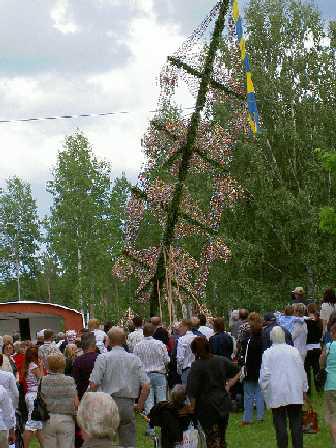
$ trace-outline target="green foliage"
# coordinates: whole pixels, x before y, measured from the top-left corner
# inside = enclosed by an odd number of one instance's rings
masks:
[[[315,151],[324,169],[329,171],[336,172],[336,152],[334,151],[324,151],[319,148],[315,150]]]
[[[14,279],[19,281],[21,276],[26,276],[26,278],[30,278],[34,276],[36,272],[36,257],[40,239],[39,223],[36,203],[32,197],[30,185],[24,182],[18,177],[8,178],[6,185],[6,190],[0,194],[0,281],[10,281]],[[19,293],[13,291],[13,296]]]
[[[331,235],[336,236],[336,212],[334,207],[323,207],[320,211],[320,226],[321,230],[330,234]],[[332,178],[331,176],[335,175],[336,171],[336,152],[332,151],[323,151],[318,148],[316,152],[323,168],[329,172],[329,184],[331,184]],[[334,197],[333,202],[334,204],[335,199]],[[331,199],[329,196],[329,200]]]
[[[332,176],[326,179],[320,161],[322,156],[325,168],[332,169],[335,162],[334,153],[316,152],[315,148],[332,147],[335,141],[336,117],[334,112],[336,104],[336,84],[334,51],[325,44],[327,36],[326,29],[317,10],[313,6],[294,0],[251,0],[246,12],[246,23],[248,35],[248,49],[250,56],[258,106],[261,115],[263,132],[254,140],[246,140],[236,147],[231,168],[232,173],[244,190],[244,195],[233,208],[225,212],[222,221],[221,232],[225,235],[233,253],[232,261],[226,265],[217,266],[211,273],[208,289],[208,303],[214,303],[220,311],[244,303],[252,308],[271,309],[282,305],[288,301],[290,291],[297,285],[304,285],[311,296],[318,297],[323,288],[334,283],[334,273],[336,266],[331,255],[335,249],[336,241],[325,233],[320,231],[319,224],[320,205],[332,202],[336,192]],[[220,105],[215,114],[215,120],[226,120],[228,111]],[[333,219],[329,212],[328,219]]]
[[[334,208],[330,207],[325,207],[321,209],[320,214],[320,226],[322,230],[327,232],[331,234],[332,235],[336,235],[336,213]]]
[[[61,274],[71,286],[71,305],[92,311],[97,310],[98,315],[107,310],[112,299],[111,294],[111,271],[113,261],[120,251],[123,243],[123,225],[125,218],[125,212],[129,189],[129,185],[124,176],[116,180],[113,186],[111,185],[109,164],[98,160],[94,155],[87,139],[84,135],[79,132],[67,138],[63,150],[59,153],[53,181],[48,184],[48,191],[53,195],[54,201],[47,227],[51,251],[56,257]]]

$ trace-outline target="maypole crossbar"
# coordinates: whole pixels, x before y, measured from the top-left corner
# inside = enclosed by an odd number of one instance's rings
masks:
[[[153,287],[150,306],[152,314],[155,314],[159,305],[159,297],[160,289],[163,288],[165,280],[165,268],[164,251],[169,249],[173,241],[175,229],[179,218],[180,209],[183,191],[183,187],[188,173],[189,164],[194,151],[202,111],[205,106],[208,90],[211,83],[214,66],[215,57],[220,44],[220,40],[224,29],[225,20],[229,7],[229,0],[222,0],[217,19],[205,62],[203,72],[200,77],[201,80],[196,102],[196,107],[191,119],[187,134],[186,142],[181,152],[182,158],[178,173],[178,180],[168,209],[166,225],[158,259],[156,271],[153,281]]]

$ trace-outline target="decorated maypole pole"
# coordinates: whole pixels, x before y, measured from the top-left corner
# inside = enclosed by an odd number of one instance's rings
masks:
[[[134,187],[128,208],[128,222],[126,228],[126,243],[123,253],[114,266],[113,273],[117,278],[125,281],[134,275],[139,281],[137,295],[139,302],[150,302],[150,314],[155,315],[162,311],[163,303],[167,304],[170,321],[174,312],[174,300],[184,308],[185,302],[191,302],[200,310],[206,312],[205,297],[210,264],[216,260],[229,261],[231,253],[220,233],[221,217],[226,208],[230,208],[245,193],[230,175],[230,164],[235,146],[242,136],[248,134],[247,124],[255,134],[258,128],[258,123],[254,92],[250,71],[244,72],[239,58],[244,54],[245,68],[249,66],[244,41],[239,39],[241,53],[237,45],[228,45],[230,60],[224,63],[221,54],[225,24],[230,21],[229,10],[232,5],[237,34],[242,29],[237,2],[230,0],[223,0],[218,2],[203,22],[167,62],[160,75],[161,92],[157,114],[151,122],[143,141],[144,152],[147,160],[146,165],[139,177],[138,186]],[[173,98],[181,81],[186,84],[196,101],[191,117],[183,116]],[[139,235],[148,215],[161,226],[160,243],[144,248]],[[214,111],[219,104],[227,106],[230,112],[223,123],[214,120]],[[245,98],[244,77],[247,81],[247,104]],[[195,245],[190,249],[190,237]]]
[[[188,129],[186,138],[186,142],[181,149],[181,162],[178,170],[176,187],[167,211],[167,219],[159,255],[155,274],[153,280],[153,285],[150,304],[150,313],[155,314],[159,306],[159,295],[165,283],[165,266],[164,253],[169,251],[175,235],[175,231],[181,208],[183,189],[190,165],[190,161],[193,155],[201,118],[201,114],[205,106],[210,83],[213,75],[214,63],[217,51],[218,50],[225,23],[225,19],[229,6],[229,0],[222,0],[220,6],[218,16],[206,58],[203,71],[200,75],[201,80],[197,97],[195,109],[192,115]],[[179,66],[179,60],[168,59],[171,64]]]

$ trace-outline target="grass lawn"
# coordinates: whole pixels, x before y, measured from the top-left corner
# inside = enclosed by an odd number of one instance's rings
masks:
[[[270,412],[267,412],[265,421],[262,423],[255,423],[249,426],[244,427],[240,427],[241,414],[231,414],[227,437],[228,448],[238,448],[242,447],[253,448],[276,448],[275,436]],[[330,448],[332,445],[328,429],[324,422],[323,401],[323,397],[319,397],[315,396],[313,400],[314,409],[318,412],[320,431],[317,435],[304,435],[304,448]],[[142,419],[138,416],[137,425],[137,433],[138,437],[137,448],[153,448],[153,444],[151,440],[144,436],[146,425]],[[31,448],[38,448],[38,443],[32,443]]]

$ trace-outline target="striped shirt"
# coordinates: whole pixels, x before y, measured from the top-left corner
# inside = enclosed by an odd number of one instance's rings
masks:
[[[135,346],[144,339],[143,333],[143,329],[141,328],[137,328],[136,330],[132,332],[128,335],[127,344],[130,352],[133,353],[134,351]]]
[[[135,347],[133,353],[140,358],[144,366],[146,373],[155,372],[162,373],[166,373],[166,367],[170,360],[167,350],[166,346],[162,342],[151,337],[144,337],[143,341],[139,342]]]

